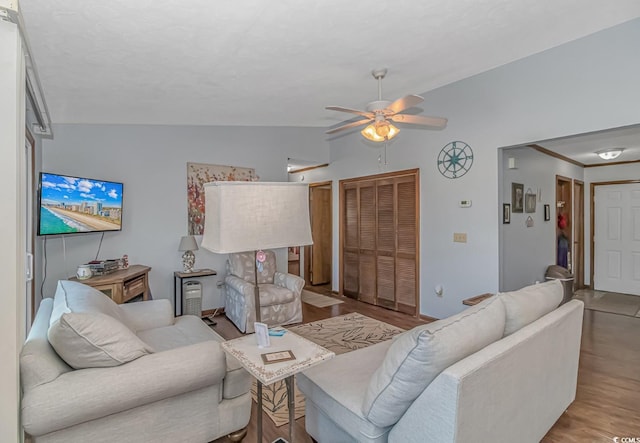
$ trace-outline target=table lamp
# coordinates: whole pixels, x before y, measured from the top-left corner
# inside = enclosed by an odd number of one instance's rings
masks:
[[[178,251],[184,251],[184,254],[182,256],[183,268],[183,272],[188,273],[193,272],[193,268],[195,264],[195,256],[193,251],[198,250],[198,246],[194,237],[190,235],[181,237]]]

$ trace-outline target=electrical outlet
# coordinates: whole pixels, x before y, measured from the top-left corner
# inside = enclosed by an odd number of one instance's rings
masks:
[[[465,233],[454,233],[453,236],[453,240],[454,242],[465,243],[467,242],[467,234]]]

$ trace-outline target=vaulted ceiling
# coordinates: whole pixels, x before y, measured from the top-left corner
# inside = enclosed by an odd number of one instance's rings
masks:
[[[362,108],[377,96],[377,86],[369,72],[375,67],[389,67],[389,73],[383,84],[385,98],[395,98],[410,93],[421,93],[533,54],[640,16],[640,3],[636,0],[480,0],[381,0],[266,1],[262,0],[20,0],[20,5],[53,123],[98,123],[214,125],[330,126],[344,119],[344,114],[324,110],[326,104]]]

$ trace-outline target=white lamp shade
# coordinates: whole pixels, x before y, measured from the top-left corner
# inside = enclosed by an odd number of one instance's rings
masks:
[[[198,246],[194,237],[195,236],[182,236],[180,242],[178,251],[193,251],[198,250]]]
[[[215,253],[228,253],[306,245],[312,244],[309,216],[308,185],[303,183],[253,182],[221,182],[205,183],[205,224],[201,246]]]

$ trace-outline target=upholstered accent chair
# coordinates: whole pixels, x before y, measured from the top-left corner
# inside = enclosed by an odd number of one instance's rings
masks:
[[[261,321],[270,326],[298,323],[302,321],[302,314],[301,293],[305,282],[301,277],[276,271],[276,260],[274,251],[265,251],[266,259],[261,272],[258,272],[258,281],[260,292],[260,305]],[[254,332],[254,324],[256,317],[254,287],[255,287],[255,255],[253,251],[230,254],[227,263],[227,275],[225,279],[225,314],[236,326],[241,332],[248,333]]]

